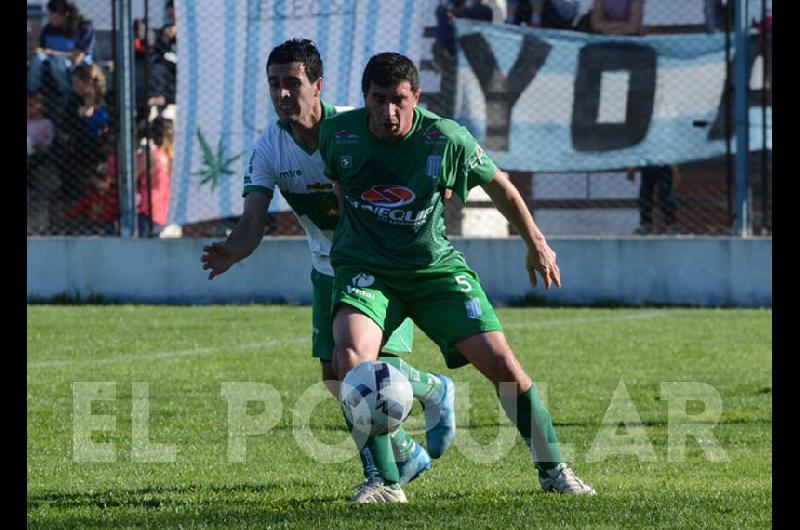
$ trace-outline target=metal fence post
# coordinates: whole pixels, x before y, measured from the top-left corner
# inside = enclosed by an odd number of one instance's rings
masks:
[[[735,62],[734,66],[735,76],[735,124],[736,146],[735,166],[736,178],[736,233],[740,236],[747,236],[752,232],[751,227],[750,204],[748,191],[749,185],[749,90],[748,17],[746,0],[735,0]]]
[[[132,9],[131,0],[115,0],[117,7],[119,26],[117,32],[118,41],[116,63],[116,70],[119,77],[117,100],[118,107],[119,139],[118,147],[120,172],[122,177],[120,181],[121,203],[120,236],[126,238],[132,238],[136,233],[135,188],[135,143],[134,138],[135,90],[132,24]]]

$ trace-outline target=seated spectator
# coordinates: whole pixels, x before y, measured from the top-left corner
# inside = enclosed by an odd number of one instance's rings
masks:
[[[590,27],[592,32],[612,35],[633,36],[642,35],[643,7],[644,0],[594,0],[590,16]]]
[[[35,92],[41,91],[45,67],[49,68],[50,74],[55,81],[62,100],[71,92],[70,72],[72,68],[83,63],[91,64],[94,45],[94,32],[90,21],[82,18],[75,4],[70,0],[50,0],[47,4],[49,20],[42,30],[39,39],[39,45],[30,61],[28,76],[28,91]]]
[[[28,156],[46,152],[51,145],[53,141],[55,133],[55,128],[53,122],[45,116],[45,103],[43,95],[40,93],[29,93],[27,100],[27,125],[28,147]]]
[[[509,10],[508,24],[554,29],[573,30],[579,30],[578,26],[580,19],[581,8],[579,0],[519,0],[513,9]]]
[[[148,166],[144,144],[138,149],[136,160],[137,182],[137,206],[139,235],[149,234],[151,223],[154,233],[159,233],[166,224],[169,205],[173,151],[173,125],[172,121],[160,118],[155,118],[150,127],[151,140],[149,149],[150,157],[149,169],[150,173],[149,191],[148,195]],[[152,216],[150,213],[152,204]]]
[[[51,150],[55,134],[55,128],[52,121],[45,115],[44,96],[40,93],[28,94],[27,107],[27,141],[28,147],[27,156],[26,173],[29,221],[33,220],[37,232],[48,230],[50,221],[50,207],[57,198],[56,193],[60,185],[60,181],[57,170],[52,161]]]
[[[472,4],[467,8],[461,16],[463,18],[477,20],[484,20],[489,22],[493,22],[493,12],[491,7],[483,4],[481,0],[473,0]]]
[[[65,212],[65,220],[79,222],[80,228],[76,230],[83,233],[102,235],[114,235],[118,233],[118,225],[120,213],[118,192],[115,180],[112,176],[106,175],[104,165],[100,164],[92,181],[92,187],[74,206]]]
[[[64,200],[73,201],[84,195],[92,186],[91,182],[95,175],[96,164],[105,162],[110,141],[111,119],[105,100],[106,82],[102,69],[95,65],[81,64],[72,71],[73,91],[64,110],[65,120],[59,126],[57,152],[54,156],[59,160],[70,161],[61,167],[62,173]]]
[[[100,67],[96,65],[80,65],[71,72],[73,91],[81,98],[81,105],[76,109],[86,132],[93,140],[99,138],[108,132],[110,124],[110,113],[105,103],[106,87],[106,80],[105,75]]]

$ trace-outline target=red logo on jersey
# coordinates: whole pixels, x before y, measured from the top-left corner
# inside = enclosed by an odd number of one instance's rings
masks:
[[[376,185],[362,193],[361,199],[378,206],[391,207],[398,207],[410,203],[415,199],[415,195],[413,191],[406,187],[398,185]]]

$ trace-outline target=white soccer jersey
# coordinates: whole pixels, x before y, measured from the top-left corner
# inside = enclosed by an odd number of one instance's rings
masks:
[[[333,233],[340,216],[337,197],[334,193],[333,182],[324,175],[324,166],[317,148],[311,152],[294,141],[290,128],[285,123],[275,122],[268,127],[259,138],[252,152],[244,180],[243,197],[252,191],[266,191],[272,193],[276,184],[306,232],[313,267],[322,274],[333,275],[329,257]],[[335,107],[322,102],[323,120],[352,107]]]

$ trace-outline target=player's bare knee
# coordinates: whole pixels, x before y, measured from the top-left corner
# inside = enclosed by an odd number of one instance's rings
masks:
[[[510,348],[506,348],[493,353],[493,372],[494,376],[493,381],[496,385],[502,383],[514,383],[523,388],[530,386],[530,379],[527,375],[513,352]]]

